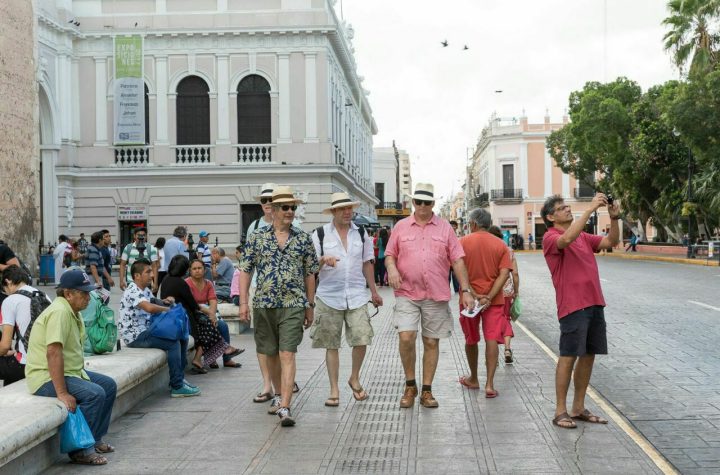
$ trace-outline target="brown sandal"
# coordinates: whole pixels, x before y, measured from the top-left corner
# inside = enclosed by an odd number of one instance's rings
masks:
[[[324,405],[328,407],[338,407],[339,405],[339,397],[330,397],[326,400]]]
[[[354,388],[350,382],[348,382],[348,383],[351,388],[353,395],[354,399],[357,401],[363,401],[369,398],[368,394],[361,385],[359,388]],[[363,392],[365,396],[360,396]]]
[[[589,410],[585,409],[581,414],[572,417],[572,419],[581,421],[589,423],[602,424],[608,424],[608,421],[596,415],[592,414]]]
[[[108,463],[107,458],[103,456],[96,453],[92,453],[88,455],[76,455],[70,457],[71,463],[82,465],[104,465]]]
[[[109,444],[105,443],[107,442],[103,442],[98,445],[95,446],[95,451],[98,453],[102,454],[111,453],[115,452],[115,448]]]
[[[566,411],[564,412],[554,418],[552,422],[554,425],[564,429],[574,429],[578,427],[573,420]]]

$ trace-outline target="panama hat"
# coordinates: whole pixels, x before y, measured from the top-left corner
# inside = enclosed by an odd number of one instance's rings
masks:
[[[273,190],[277,185],[273,183],[266,183],[262,185],[260,189],[261,191],[260,195],[256,196],[255,195],[255,199],[259,201],[260,199],[265,198],[271,198],[273,193]]]
[[[327,208],[322,211],[323,214],[332,214],[332,210],[335,209],[350,206],[354,209],[360,206],[360,202],[352,201],[350,197],[347,193],[343,192],[336,192],[331,195],[331,206]]]
[[[414,194],[412,195],[412,199],[417,200],[431,201],[435,202],[434,193],[434,188],[432,184],[422,183],[417,183]]]
[[[302,200],[295,198],[293,191],[290,186],[277,186],[273,189],[272,196],[272,201],[273,205],[291,203],[297,204],[302,203]]]

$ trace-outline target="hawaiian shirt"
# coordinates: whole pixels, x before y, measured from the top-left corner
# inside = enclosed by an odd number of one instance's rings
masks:
[[[259,308],[282,308],[305,307],[308,302],[305,290],[305,277],[317,273],[320,268],[311,235],[292,225],[286,245],[282,250],[279,246],[272,225],[263,229],[259,229],[250,235],[239,263],[240,270],[247,273],[257,272],[257,285],[252,307]]]
[[[123,340],[125,344],[129,344],[136,340],[141,333],[147,330],[149,323],[150,314],[142,310],[139,306],[142,302],[151,302],[152,294],[148,288],[140,289],[133,281],[124,291],[120,304],[119,313],[119,318],[117,322],[119,336]]]

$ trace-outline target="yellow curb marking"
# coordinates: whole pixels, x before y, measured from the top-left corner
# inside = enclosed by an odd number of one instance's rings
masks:
[[[675,475],[679,473],[672,466],[643,435],[630,425],[626,419],[602,396],[590,385],[587,390],[587,393],[591,398],[613,422],[625,432],[643,451],[664,474],[668,475],[672,474]],[[518,326],[549,356],[557,363],[558,358],[554,352],[541,340],[531,331],[520,322],[516,321],[512,323]]]

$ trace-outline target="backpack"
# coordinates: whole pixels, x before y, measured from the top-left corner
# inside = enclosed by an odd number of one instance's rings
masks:
[[[115,346],[118,338],[118,332],[114,312],[106,305],[102,303],[102,299],[94,291],[90,293],[90,303],[86,309],[81,312],[86,326],[86,338],[84,344],[84,351],[87,353],[100,354],[111,352]]]
[[[322,257],[324,254],[323,242],[325,233],[324,232],[324,225],[319,227],[314,230],[317,234],[319,241],[321,252],[320,256]],[[358,230],[363,244],[364,246],[365,240],[365,228],[362,226],[358,226]]]
[[[27,352],[28,350],[30,333],[34,323],[42,312],[51,304],[44,292],[37,290],[31,292],[24,290],[17,290],[16,294],[24,296],[30,299],[30,313],[31,317],[27,328],[24,334],[19,334],[19,328],[16,323],[16,328],[18,332],[18,341],[16,344],[16,350],[19,349],[19,343],[21,340]]]

